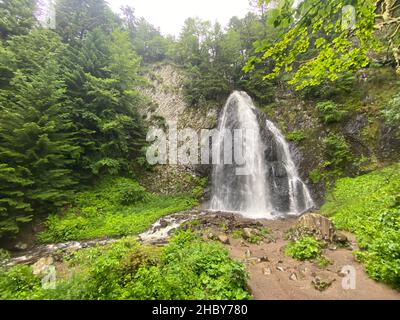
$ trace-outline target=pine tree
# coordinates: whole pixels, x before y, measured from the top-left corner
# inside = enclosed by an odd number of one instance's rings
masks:
[[[0,235],[18,231],[19,223],[30,221],[33,212],[38,215],[44,208],[48,210],[66,204],[71,198],[74,186],[78,181],[72,172],[72,168],[80,153],[80,148],[75,145],[74,126],[71,120],[71,106],[67,98],[64,81],[59,79],[59,66],[54,56],[47,54],[47,60],[42,66],[33,61],[38,57],[34,54],[30,55],[27,50],[27,56],[33,57],[31,61],[25,60],[21,63],[27,69],[20,69],[16,71],[8,89],[0,90],[0,200]],[[42,39],[36,35],[21,36],[29,43],[35,39]],[[36,71],[31,73],[32,69],[26,66],[36,64]],[[47,43],[56,40],[48,37],[42,47]],[[21,39],[16,39],[16,43],[26,43]],[[40,47],[40,43],[32,48]],[[47,31],[36,31],[46,33]]]
[[[34,15],[35,6],[35,0],[7,0],[5,1],[0,1],[0,37],[3,39],[7,39],[13,36],[18,35],[22,35],[27,34],[36,22]]]

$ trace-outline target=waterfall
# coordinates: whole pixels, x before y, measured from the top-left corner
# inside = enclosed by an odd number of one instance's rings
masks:
[[[244,92],[235,91],[228,99],[219,120],[218,133],[215,143],[217,153],[212,172],[212,188],[210,206],[210,210],[229,212],[237,212],[248,218],[259,218],[272,219],[278,216],[298,215],[314,206],[309,190],[299,176],[288,145],[278,128],[257,110],[249,96]]]

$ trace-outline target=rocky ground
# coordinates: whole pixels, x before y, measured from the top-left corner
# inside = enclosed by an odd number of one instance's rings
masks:
[[[232,257],[245,262],[250,277],[249,286],[254,298],[258,300],[312,300],[316,299],[331,300],[393,299],[400,300],[400,293],[388,287],[369,278],[359,263],[355,259],[352,251],[358,248],[353,235],[335,232],[328,220],[317,215],[318,219],[302,219],[299,223],[297,219],[254,221],[241,218],[235,215],[216,214],[202,216],[196,228],[204,230],[203,236],[223,242],[227,247]],[[288,229],[298,229],[299,224],[303,227],[312,228],[314,222],[314,230],[321,239],[326,239],[327,246],[321,254],[332,263],[325,267],[320,267],[316,261],[298,261],[285,255],[284,249],[290,240],[285,240]],[[349,266],[355,268],[355,289],[344,289],[349,287],[345,268]],[[343,241],[347,241],[347,245],[342,246]]]
[[[386,299],[395,300],[400,300],[400,292],[394,290],[369,278],[359,263],[354,258],[353,251],[358,248],[353,234],[339,232],[335,230],[330,220],[317,214],[306,214],[299,219],[293,218],[282,220],[249,220],[235,214],[208,212],[193,210],[186,212],[175,214],[160,220],[149,230],[138,237],[138,241],[146,244],[161,245],[167,242],[169,237],[177,228],[190,229],[199,234],[209,241],[218,241],[225,245],[234,259],[242,261],[246,264],[249,275],[249,288],[254,298],[258,300],[313,300],[317,299],[336,300]],[[103,239],[83,242],[72,242],[36,247],[31,250],[15,253],[8,264],[24,263],[32,265],[36,273],[50,265],[55,265],[57,272],[65,273],[62,255],[68,255],[69,252],[97,245],[105,245],[114,239]],[[290,240],[294,240],[305,233],[311,234],[325,244],[321,254],[329,264],[323,265],[319,264],[317,260],[309,261],[299,261],[287,256],[284,250]],[[348,281],[349,277],[345,269],[354,271],[355,277],[353,282]],[[355,284],[355,288],[349,288],[351,284]]]

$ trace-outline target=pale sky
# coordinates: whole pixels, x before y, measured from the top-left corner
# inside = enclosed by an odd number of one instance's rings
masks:
[[[204,20],[209,20],[213,22],[219,21],[225,27],[232,16],[237,16],[243,18],[250,9],[248,0],[132,0],[107,0],[114,11],[118,12],[120,7],[124,5],[129,5],[135,8],[136,17],[143,17],[153,25],[160,28],[161,32],[165,35],[170,34],[178,36],[186,18],[193,17],[198,17]]]

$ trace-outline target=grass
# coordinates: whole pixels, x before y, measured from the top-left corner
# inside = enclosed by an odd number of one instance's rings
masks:
[[[118,237],[130,235],[136,235],[146,230],[161,217],[192,208],[198,204],[196,197],[192,194],[173,196],[163,196],[147,193],[136,181],[126,178],[110,178],[104,180],[100,185],[92,189],[79,193],[76,198],[75,205],[62,215],[51,215],[46,222],[47,229],[38,236],[39,240],[44,243],[51,243],[75,240],[84,240],[108,237]]]
[[[174,236],[165,248],[140,246],[132,237],[125,238],[108,245],[85,249],[73,253],[66,264],[69,272],[63,276],[57,278],[55,289],[51,290],[44,290],[40,284],[40,278],[33,275],[31,267],[27,266],[18,266],[0,270],[0,299],[91,300],[231,300],[249,299],[250,295],[247,290],[247,275],[244,264],[231,260],[227,249],[218,243],[209,243],[189,231],[181,231]]]
[[[314,237],[306,236],[295,242],[291,242],[286,246],[285,250],[285,254],[299,261],[312,260],[320,257],[321,253],[321,245]]]
[[[328,201],[321,209],[324,214],[331,217],[337,227],[355,233],[361,250],[356,252],[356,256],[365,266],[367,273],[374,279],[390,284],[395,287],[400,288],[400,163],[359,177],[339,179],[334,190],[328,197]]]

